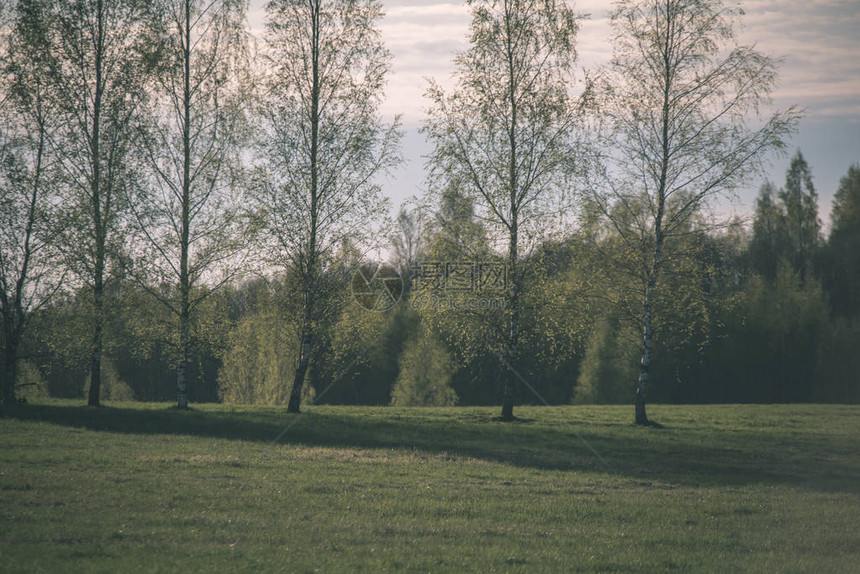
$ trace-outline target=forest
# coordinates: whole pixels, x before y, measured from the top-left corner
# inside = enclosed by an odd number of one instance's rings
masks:
[[[379,112],[392,59],[378,34],[384,6],[376,0],[273,0],[267,4],[264,43],[257,46],[246,32],[246,4],[239,0],[21,0],[0,4],[0,297],[3,401],[7,406],[45,396],[101,401],[175,401],[181,409],[200,402],[282,405],[297,413],[306,404],[389,405],[502,405],[502,419],[513,419],[514,404],[636,404],[636,422],[648,425],[647,403],[858,403],[860,391],[860,164],[849,167],[837,188],[828,225],[821,221],[812,168],[799,150],[786,149],[802,110],[770,110],[769,97],[778,82],[778,61],[733,40],[743,12],[713,0],[620,1],[612,13],[614,52],[609,66],[583,74],[576,65],[577,13],[563,0],[471,1],[470,47],[454,57],[455,85],[428,84],[426,194],[401,205],[394,218],[378,183],[400,161],[401,120],[384,121]],[[720,218],[714,204],[749,182],[763,182],[750,220]],[[768,161],[780,153],[793,157],[783,180],[767,180]]]

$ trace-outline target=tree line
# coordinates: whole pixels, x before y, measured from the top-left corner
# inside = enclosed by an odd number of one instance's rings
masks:
[[[20,0],[2,10],[0,298],[3,321],[3,398],[8,406],[20,395],[86,396],[90,406],[106,399],[201,401],[280,404],[297,413],[303,403],[426,405],[501,404],[501,418],[514,419],[514,403],[629,402],[635,399],[635,422],[649,425],[645,402],[857,401],[853,349],[860,342],[858,168],[852,166],[836,194],[829,235],[823,238],[810,166],[797,151],[782,187],[762,186],[753,223],[714,221],[709,206],[760,175],[771,154],[782,152],[801,114],[796,108],[765,112],[777,80],[776,60],[734,40],[742,11],[712,0],[619,1],[612,12],[613,56],[608,66],[582,74],[575,66],[579,17],[565,1],[509,0],[470,1],[469,47],[454,58],[454,88],[429,83],[423,132],[433,148],[427,162],[427,192],[389,222],[378,182],[399,160],[400,121],[385,123],[378,112],[392,58],[378,32],[383,6],[375,0],[273,0],[267,4],[264,43],[259,46],[247,35],[244,2],[237,0]],[[397,304],[385,312],[370,312],[353,297],[355,273],[373,249],[387,253],[398,271]],[[365,286],[378,291],[394,285],[377,277]]]

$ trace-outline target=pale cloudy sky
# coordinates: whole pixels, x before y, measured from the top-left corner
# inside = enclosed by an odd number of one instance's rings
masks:
[[[760,51],[783,58],[780,85],[774,95],[774,106],[784,108],[795,104],[807,110],[792,143],[793,149],[800,148],[811,165],[820,200],[822,218],[826,225],[832,197],[840,179],[852,163],[860,163],[860,0],[746,0],[739,3],[744,11],[741,38],[744,43],[755,43]],[[384,39],[394,58],[383,114],[388,118],[401,113],[405,130],[403,153],[407,162],[384,182],[384,190],[396,208],[405,198],[422,193],[424,155],[429,150],[418,131],[427,104],[423,97],[429,76],[445,83],[451,78],[453,54],[466,48],[469,11],[461,2],[437,0],[382,0],[387,14],[380,24]],[[608,13],[612,3],[596,0],[571,2],[576,11],[589,16],[582,24],[578,38],[579,66],[591,69],[605,62],[610,55]],[[265,0],[251,0],[249,24],[254,34],[261,36]],[[741,191],[733,209],[744,215],[753,210],[757,186]],[[778,184],[782,185],[789,158],[775,158],[767,176]]]

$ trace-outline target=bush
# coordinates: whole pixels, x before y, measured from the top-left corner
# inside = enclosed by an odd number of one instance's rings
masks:
[[[860,403],[860,356],[857,352],[860,347],[860,318],[850,321],[840,317],[823,337],[818,349],[815,376],[816,387],[814,397],[816,401],[838,403]]]
[[[282,318],[276,310],[267,309],[244,317],[228,337],[228,346],[218,378],[219,396],[223,402],[242,404],[273,405],[288,405],[297,362],[298,342],[295,326]],[[302,403],[308,403],[314,400],[314,389],[309,383],[310,373],[308,373],[303,389]]]
[[[450,386],[451,377],[455,369],[454,363],[447,351],[431,333],[422,332],[418,337],[407,342],[399,361],[399,374],[392,391],[391,406],[454,406],[458,400],[457,394]]]
[[[631,402],[634,395],[638,371],[637,363],[638,351],[633,335],[629,330],[621,327],[617,318],[610,318],[602,320],[597,324],[588,342],[580,374],[574,392],[573,402],[577,404],[626,404]]]
[[[16,396],[20,399],[31,400],[35,398],[50,396],[47,384],[38,368],[28,361],[23,360],[18,363],[16,377]]]

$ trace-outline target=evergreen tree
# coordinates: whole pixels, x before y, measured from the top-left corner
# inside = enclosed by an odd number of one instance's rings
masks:
[[[771,280],[775,278],[779,260],[785,257],[786,247],[784,221],[785,217],[784,209],[776,196],[777,192],[773,184],[768,181],[761,186],[757,200],[753,226],[753,234],[749,249],[749,256],[752,269],[764,277]]]
[[[833,311],[836,315],[848,318],[860,317],[860,163],[850,167],[846,175],[841,179],[839,187],[834,196],[831,218],[831,229],[826,249],[826,283]]]
[[[474,200],[463,193],[457,186],[453,184],[444,189],[439,200],[439,208],[430,224],[428,231],[429,241],[428,254],[434,261],[479,261],[489,256],[490,250],[486,227],[476,218]]]
[[[617,317],[610,317],[599,320],[588,342],[580,373],[574,393],[574,402],[580,404],[615,404],[628,403],[635,392],[634,382],[637,366],[635,334],[623,329]]]
[[[786,175],[785,187],[778,194],[784,208],[784,237],[790,263],[802,280],[814,276],[814,265],[820,243],[820,230],[821,226],[818,214],[817,194],[812,181],[811,169],[799,149],[792,159]]]
[[[422,331],[418,336],[407,343],[400,357],[399,364],[399,374],[391,394],[391,406],[448,406],[457,404],[457,396],[450,384],[451,379],[455,366],[445,347],[429,332]]]

